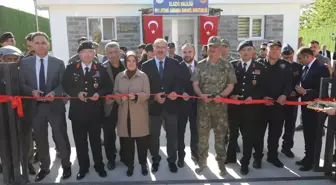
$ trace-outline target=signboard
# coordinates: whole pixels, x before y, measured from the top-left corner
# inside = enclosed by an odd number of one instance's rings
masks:
[[[208,5],[208,1],[210,0],[153,0],[153,5],[154,15],[187,15],[185,16],[192,15],[208,15],[208,10],[209,12]]]

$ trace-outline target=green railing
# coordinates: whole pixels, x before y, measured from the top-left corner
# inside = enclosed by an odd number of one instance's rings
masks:
[[[303,42],[305,46],[309,46],[308,45],[311,40],[315,40],[319,41],[320,45],[327,45],[328,50],[335,52],[335,40],[334,42],[331,38],[331,34],[334,33],[336,34],[336,25],[331,25],[329,26],[325,26],[317,29],[301,30],[299,33],[300,36],[303,37]]]
[[[27,50],[26,49],[26,43],[25,38],[28,33],[36,31],[36,22],[35,15],[25,12],[10,8],[2,6],[0,6],[0,35],[4,32],[9,31],[13,33],[15,37],[17,45],[15,45],[23,51]],[[40,31],[42,31],[46,33],[50,36],[50,28],[49,19],[41,17],[38,18],[39,22],[39,27]]]

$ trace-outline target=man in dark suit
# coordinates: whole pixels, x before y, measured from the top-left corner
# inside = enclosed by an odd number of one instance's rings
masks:
[[[100,177],[106,177],[107,175],[104,166],[102,155],[102,149],[100,137],[101,133],[101,123],[104,116],[103,101],[100,97],[112,93],[112,88],[110,79],[104,67],[94,61],[95,52],[93,42],[85,41],[79,46],[78,51],[81,60],[77,62],[70,64],[65,71],[62,83],[65,92],[72,97],[79,97],[70,101],[69,118],[72,122],[72,127],[74,139],[76,147],[77,155],[79,166],[79,172],[77,175],[77,180],[83,179],[89,171],[90,163],[88,152],[88,135],[89,137],[90,143],[94,164],[95,162],[94,168]]]
[[[326,45],[322,45],[322,50],[318,53],[325,57],[330,59],[331,61],[331,54],[329,50],[327,50],[327,46]]]
[[[168,51],[169,55],[168,55],[169,57],[174,59],[178,61],[179,64],[182,60],[183,62],[183,58],[180,56],[175,54],[176,50],[175,47],[175,43],[171,42],[172,43],[168,43],[168,49],[169,49]]]
[[[180,85],[180,67],[178,62],[172,58],[166,57],[167,47],[167,42],[163,39],[158,39],[153,44],[154,48],[155,58],[143,63],[142,67],[142,71],[146,73],[150,81],[150,86],[151,94],[157,94],[149,99],[149,109],[151,132],[151,143],[150,150],[152,157],[153,164],[152,165],[152,172],[157,172],[162,157],[159,155],[160,145],[160,133],[162,125],[164,119],[167,136],[167,148],[169,168],[172,173],[176,173],[178,170],[176,165],[177,155],[177,128],[178,112],[176,96],[181,90]]]
[[[105,118],[103,125],[104,135],[104,139],[105,143],[104,144],[106,156],[109,162],[108,161],[107,168],[112,171],[115,167],[116,149],[116,134],[115,130],[118,119],[118,104],[109,98],[106,98],[104,106]],[[109,85],[113,87],[115,77],[121,72],[125,70],[124,66],[121,64],[120,57],[120,50],[118,42],[111,42],[105,45],[105,49],[108,60],[103,63],[112,82],[112,83]],[[120,139],[120,153],[121,161],[123,161],[123,155],[121,155],[122,147],[122,143]]]
[[[296,86],[297,93],[301,95],[303,101],[311,101],[319,97],[320,83],[321,78],[325,77],[329,77],[329,72],[326,66],[322,63],[315,57],[313,52],[310,48],[302,47],[297,51],[298,58],[303,65],[305,66],[302,73],[301,82],[301,86]],[[305,144],[305,157],[300,161],[298,161],[295,163],[302,166],[298,169],[301,171],[310,171],[313,167],[315,144],[315,140],[322,138],[316,138],[316,130],[321,126],[318,117],[318,112],[310,109],[302,105],[302,113],[303,129]],[[323,94],[321,98],[328,97],[328,86],[323,86],[325,94]]]
[[[50,172],[49,168],[51,163],[50,159],[48,137],[48,121],[52,128],[55,139],[60,151],[60,156],[62,160],[63,174],[63,178],[66,179],[71,176],[70,149],[68,146],[69,141],[66,128],[66,124],[64,124],[65,105],[61,99],[54,99],[55,96],[62,96],[63,92],[61,84],[63,73],[65,69],[64,62],[57,58],[48,55],[49,43],[49,38],[44,32],[36,32],[32,37],[35,52],[35,56],[29,57],[21,61],[20,66],[20,84],[23,91],[24,95],[36,97],[37,101],[33,100],[31,111],[36,144],[39,155],[40,167],[40,171],[37,175],[35,181],[40,181],[44,179],[46,175]]]
[[[192,160],[196,162],[198,159],[198,136],[196,120],[197,116],[197,99],[190,99],[184,98],[179,101],[178,125],[178,167],[184,167],[185,149],[185,134],[186,126],[189,119],[190,135],[190,142],[191,154]],[[191,43],[187,43],[182,46],[182,49],[184,60],[180,62],[182,82],[181,83],[182,87],[182,91],[185,96],[195,96],[192,84],[191,77],[195,70],[198,63],[194,60],[195,52],[195,48]]]

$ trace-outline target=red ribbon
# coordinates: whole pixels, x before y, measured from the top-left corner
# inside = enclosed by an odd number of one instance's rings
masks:
[[[0,103],[8,103],[10,102],[11,104],[11,106],[14,110],[16,107],[17,111],[19,117],[24,117],[22,102],[21,97],[19,96],[12,96],[4,95],[0,95]]]

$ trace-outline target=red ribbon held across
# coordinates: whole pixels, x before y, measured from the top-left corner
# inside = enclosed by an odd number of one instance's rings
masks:
[[[0,95],[0,103],[9,103],[10,101],[11,105],[11,106],[14,110],[16,107],[18,115],[19,117],[23,117],[24,115],[23,111],[22,100],[20,96],[12,96],[4,95]]]

